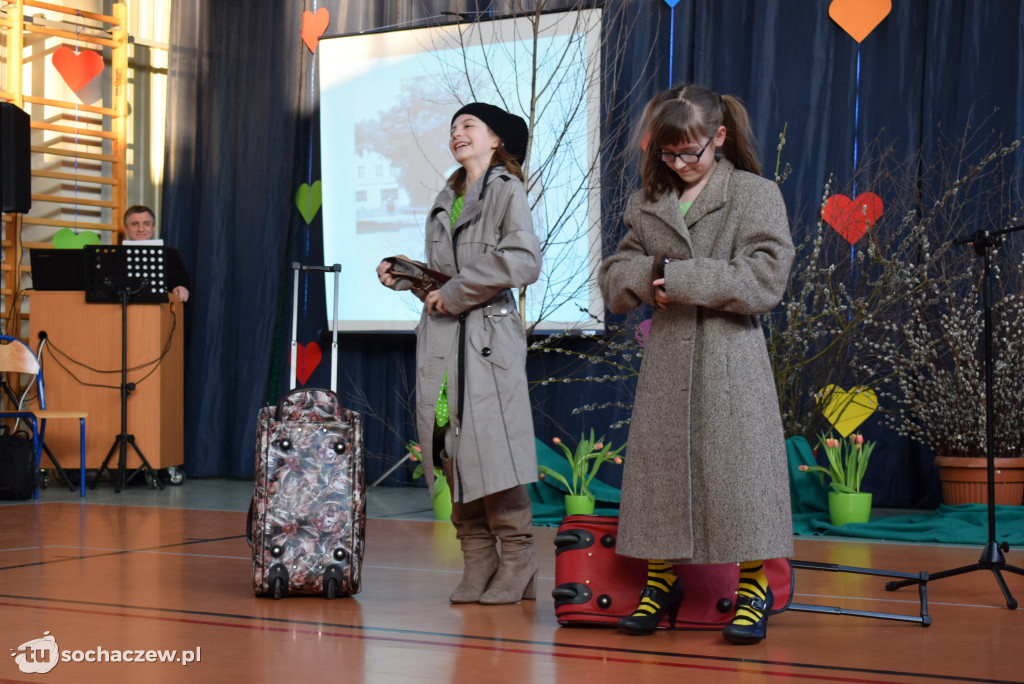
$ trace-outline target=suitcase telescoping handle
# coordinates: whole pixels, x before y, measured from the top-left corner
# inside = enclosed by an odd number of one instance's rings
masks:
[[[339,288],[339,280],[341,269],[341,265],[337,263],[329,266],[313,265],[304,265],[298,262],[292,262],[291,267],[294,273],[293,304],[293,320],[291,340],[291,368],[289,389],[295,389],[297,380],[297,353],[299,278],[300,271],[318,271],[326,273],[334,272],[334,288],[333,317],[331,322],[332,334],[331,365],[330,383],[332,392],[336,392],[337,362],[338,352],[337,333],[337,323]]]

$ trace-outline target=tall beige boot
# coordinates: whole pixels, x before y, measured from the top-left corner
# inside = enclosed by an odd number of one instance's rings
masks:
[[[496,547],[496,541],[488,529],[483,500],[478,499],[465,504],[453,502],[452,522],[456,530],[456,535],[461,544],[464,560],[464,570],[462,579],[449,598],[451,603],[475,603],[480,599],[499,566],[499,558]]]
[[[464,570],[462,579],[449,598],[451,603],[460,604],[477,602],[487,587],[499,566],[499,559],[496,547],[496,539],[489,530],[483,498],[466,503],[453,502],[451,520],[456,530],[456,535],[461,544],[464,560]],[[449,459],[444,459],[444,467],[449,485],[449,491],[454,492],[450,470],[451,464]]]
[[[535,598],[535,582],[538,569],[538,563],[533,545],[532,524],[532,507],[525,485],[488,495],[483,500],[490,532],[501,540],[500,563],[497,571],[478,601],[482,604],[507,604]]]

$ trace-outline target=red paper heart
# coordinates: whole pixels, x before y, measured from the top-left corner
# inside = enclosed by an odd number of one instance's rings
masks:
[[[308,10],[303,13],[302,30],[302,38],[309,50],[315,53],[319,38],[326,30],[328,26],[330,17],[327,7],[321,7],[314,13]]]
[[[821,211],[822,218],[845,239],[852,245],[856,243],[878,219],[883,211],[883,204],[881,198],[873,193],[867,192],[859,195],[853,200],[843,194],[837,194],[829,197]]]
[[[54,52],[52,58],[53,65],[72,91],[77,93],[88,83],[103,71],[104,65],[101,55],[92,51],[83,51],[78,53],[66,46],[60,46]]]
[[[296,367],[296,379],[300,385],[304,385],[317,367],[322,359],[322,351],[318,343],[314,342],[309,343],[304,346],[300,343],[296,343],[297,350]]]

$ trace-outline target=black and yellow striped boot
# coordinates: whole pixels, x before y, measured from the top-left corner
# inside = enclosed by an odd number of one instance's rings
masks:
[[[649,635],[654,633],[663,615],[667,612],[670,628],[674,628],[678,609],[684,594],[682,583],[675,574],[672,565],[662,560],[648,560],[647,584],[641,593],[640,603],[631,615],[620,619],[618,623],[619,628],[632,635]]]
[[[728,642],[741,645],[756,644],[765,638],[767,620],[774,602],[774,598],[766,577],[762,560],[739,563],[740,570],[738,595],[736,602],[736,612],[734,618],[723,630],[723,635]]]

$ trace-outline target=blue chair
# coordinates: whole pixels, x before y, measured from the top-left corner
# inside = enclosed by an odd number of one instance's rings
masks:
[[[42,451],[46,451],[48,456],[73,491],[63,470],[45,444],[45,435],[47,419],[78,419],[80,423],[80,496],[85,497],[86,464],[85,455],[85,421],[88,416],[88,412],[47,410],[45,396],[42,369],[36,354],[22,340],[5,335],[0,335],[0,373],[18,373],[30,375],[35,379],[37,409],[25,408],[14,395],[7,383],[3,384],[9,399],[18,408],[14,410],[0,411],[0,419],[13,418],[25,420],[31,428],[37,471],[41,466]],[[38,485],[33,496],[39,498]]]

